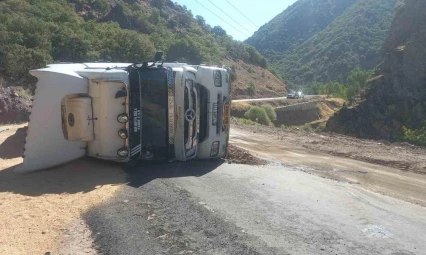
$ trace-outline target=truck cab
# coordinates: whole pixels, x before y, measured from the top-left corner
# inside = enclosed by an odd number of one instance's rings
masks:
[[[229,70],[224,68],[205,66],[196,66],[197,72],[197,83],[200,89],[200,99],[201,123],[197,157],[199,159],[206,159],[211,158],[224,157],[226,154],[229,141],[230,129],[230,117],[231,95],[231,86],[229,78]]]

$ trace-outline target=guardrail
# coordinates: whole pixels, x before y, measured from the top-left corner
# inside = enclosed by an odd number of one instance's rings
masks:
[[[249,99],[245,99],[233,100],[231,101],[236,103],[240,102],[254,102],[271,101],[288,100],[294,100],[292,99],[287,99],[287,97],[278,97],[276,98],[267,98]],[[305,95],[304,98],[307,99],[312,98],[318,95]]]

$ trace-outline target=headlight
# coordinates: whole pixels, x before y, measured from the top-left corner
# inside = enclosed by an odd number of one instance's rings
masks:
[[[222,87],[222,75],[221,71],[217,70],[216,70],[213,72],[214,84],[216,87]]]
[[[122,129],[118,131],[118,135],[123,139],[127,139],[128,137],[128,133],[126,129]]]
[[[218,156],[219,152],[219,148],[220,142],[218,141],[214,142],[213,142],[211,150],[211,154],[210,155],[211,157],[215,157]]]
[[[127,157],[129,153],[130,152],[126,149],[128,148],[122,148],[118,150],[117,153],[120,157]]]
[[[127,114],[121,114],[117,116],[117,120],[118,122],[123,124],[128,122],[129,118],[128,118]]]

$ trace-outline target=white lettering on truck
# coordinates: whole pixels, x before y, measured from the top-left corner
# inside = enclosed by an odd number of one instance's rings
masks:
[[[140,120],[140,110],[136,108],[133,111],[134,122],[133,126],[134,132],[139,132],[140,130],[141,121]]]

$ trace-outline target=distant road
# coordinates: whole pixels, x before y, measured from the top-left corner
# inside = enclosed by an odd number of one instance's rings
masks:
[[[251,99],[244,99],[236,100],[232,100],[232,102],[248,102],[265,101],[272,101],[287,100],[287,97],[279,97],[275,98],[267,98]],[[304,99],[305,98],[308,99],[316,96],[318,95],[305,95]]]

